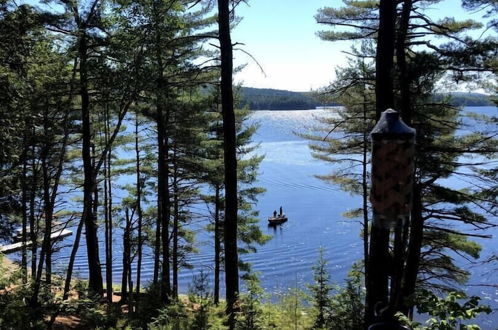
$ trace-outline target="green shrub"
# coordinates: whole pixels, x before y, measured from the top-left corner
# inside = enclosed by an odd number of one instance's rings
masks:
[[[466,330],[477,330],[481,328],[475,324],[465,324],[467,320],[473,320],[482,313],[490,314],[491,310],[488,306],[479,305],[480,298],[476,296],[468,298],[464,293],[455,291],[449,292],[447,296],[443,298],[438,297],[433,293],[427,290],[423,290],[416,298],[416,304],[418,313],[423,314],[428,314],[430,317],[423,324],[409,320],[406,316],[400,313],[396,316],[406,325],[410,326],[413,330],[451,330],[455,329]]]

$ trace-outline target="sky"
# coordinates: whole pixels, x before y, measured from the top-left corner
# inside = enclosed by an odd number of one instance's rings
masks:
[[[245,4],[240,4],[235,13],[243,18],[237,27],[232,31],[232,41],[244,44],[236,47],[244,50],[234,50],[234,65],[245,65],[244,69],[235,76],[235,81],[249,87],[283,89],[295,91],[306,91],[326,86],[335,78],[335,67],[346,65],[346,56],[342,51],[348,51],[352,44],[348,42],[338,42],[322,41],[315,33],[319,31],[329,29],[325,26],[317,24],[314,17],[320,7],[339,7],[343,4],[341,0],[250,0]],[[458,19],[465,18],[469,16],[460,6],[460,0],[446,0],[429,10],[431,16],[436,17],[453,16]],[[244,51],[250,53],[263,68],[265,74],[250,56],[246,55]]]

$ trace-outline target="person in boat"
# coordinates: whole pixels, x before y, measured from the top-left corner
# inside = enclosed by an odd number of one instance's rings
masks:
[[[281,205],[279,211],[280,211],[279,215],[280,217],[283,216],[283,209]]]
[[[276,219],[277,216],[277,212],[278,211],[274,210],[273,215]]]

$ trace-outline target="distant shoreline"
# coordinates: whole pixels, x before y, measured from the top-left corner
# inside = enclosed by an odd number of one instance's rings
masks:
[[[309,92],[295,92],[286,90],[266,89],[246,87],[240,88],[240,107],[246,107],[250,110],[269,110],[273,111],[284,110],[306,110],[315,109],[318,107],[328,107],[341,106],[341,104],[334,102],[324,102],[317,93]],[[477,93],[470,93],[455,92],[446,94],[438,94],[434,95],[434,102],[440,102],[444,99],[449,98],[449,103],[453,106],[496,106],[492,101],[489,95]]]

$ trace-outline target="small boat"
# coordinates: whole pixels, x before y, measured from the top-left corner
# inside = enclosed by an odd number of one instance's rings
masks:
[[[274,225],[281,224],[287,221],[288,220],[287,215],[286,217],[284,213],[283,215],[278,215],[273,217],[269,217],[268,220],[268,221],[270,225]]]

